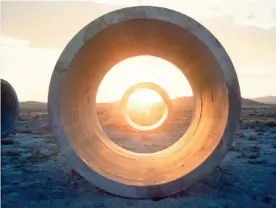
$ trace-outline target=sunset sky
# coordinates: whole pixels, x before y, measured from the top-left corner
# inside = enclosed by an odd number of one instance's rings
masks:
[[[236,69],[240,83],[242,96],[247,98],[271,95],[276,95],[276,0],[212,0],[206,1],[196,0],[95,0],[87,2],[80,2],[74,1],[68,2],[23,2],[19,1],[1,2],[1,33],[0,37],[1,51],[0,77],[5,79],[11,83],[17,92],[20,101],[30,100],[47,102],[49,83],[54,66],[62,50],[72,37],[89,22],[106,13],[126,6],[145,5],[162,6],[179,11],[194,18],[206,27],[218,38],[229,54]],[[153,81],[165,88],[171,97],[175,97],[192,94],[185,77],[172,64],[148,57],[138,57],[132,60],[128,60],[115,67],[107,76],[100,90],[97,98],[99,102],[106,102],[118,100],[126,88],[138,81]],[[130,66],[139,73],[129,73]]]

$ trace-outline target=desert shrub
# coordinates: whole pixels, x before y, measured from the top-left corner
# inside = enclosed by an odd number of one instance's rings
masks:
[[[1,141],[1,145],[11,145],[15,143],[12,139],[2,139]]]
[[[20,153],[16,150],[8,150],[10,151],[2,152],[3,157],[4,156],[17,157],[21,156],[20,155]]]
[[[266,121],[265,124],[266,126],[271,127],[276,127],[276,120],[268,120],[270,121]]]

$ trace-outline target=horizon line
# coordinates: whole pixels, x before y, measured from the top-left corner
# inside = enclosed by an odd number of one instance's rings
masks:
[[[265,95],[267,96],[251,97],[240,97],[243,99],[254,99],[268,97],[276,97],[276,95]],[[110,101],[96,102],[98,104],[116,103],[121,101],[120,100],[112,100],[114,101]],[[34,102],[45,103],[49,103],[46,101],[41,101],[31,100],[28,100],[24,101],[19,101],[19,103],[28,102]],[[192,96],[181,96],[179,97],[170,98],[172,99],[170,100],[174,100],[179,98],[190,97],[194,97]],[[160,101],[155,101],[158,102]]]

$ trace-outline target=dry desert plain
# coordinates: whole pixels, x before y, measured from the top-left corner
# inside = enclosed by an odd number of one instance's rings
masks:
[[[162,207],[201,208],[205,207],[216,208],[257,208],[276,207],[276,105],[264,105],[251,101],[243,100],[243,104],[240,122],[240,128],[228,153],[221,163],[212,173],[185,191],[167,198],[142,200],[129,199],[111,195],[97,188],[83,178],[73,170],[61,154],[51,133],[47,116],[46,104],[31,102],[21,103],[20,117],[16,125],[14,133],[7,138],[2,139],[1,158],[1,176],[2,208],[19,208],[23,207],[34,208],[59,208],[84,207],[107,208],[124,207],[133,208]],[[148,133],[143,133],[130,129],[117,109],[117,104],[98,104],[98,118],[106,133],[118,144],[127,149],[138,152],[151,152],[160,150],[174,143],[187,129],[192,118],[192,108],[193,104],[189,97],[173,100],[172,114],[167,123],[158,130]]]

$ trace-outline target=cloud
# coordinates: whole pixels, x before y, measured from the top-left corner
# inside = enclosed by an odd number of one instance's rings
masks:
[[[35,47],[64,48],[65,46],[76,33],[91,21],[104,14],[123,7],[119,3],[127,2],[120,0],[104,0],[105,4],[89,2],[2,2],[2,35],[7,36],[14,37],[18,39],[23,39],[30,40],[30,44]],[[203,1],[195,0],[191,1],[183,0],[185,1],[149,0],[141,0],[140,4],[163,6],[183,12],[204,24],[213,21],[210,25],[210,30],[216,30],[216,28],[227,30],[228,27],[236,27],[240,25],[245,26],[253,26],[258,28],[267,30],[276,27],[276,21],[274,17],[276,5],[276,1],[272,0],[246,0],[240,1],[236,0],[228,1],[215,0],[211,1]],[[129,5],[136,4],[134,0],[127,4]],[[224,23],[222,25],[220,20],[223,19]],[[248,16],[253,16],[256,18],[248,18]],[[233,34],[237,28],[234,28]]]
[[[191,0],[175,1],[171,1],[163,0],[159,1],[151,0],[143,0],[146,2],[151,2],[155,5],[165,6],[179,11],[196,18],[214,18],[227,17],[233,20],[235,24],[248,25],[255,25],[255,26],[268,29],[269,28],[276,26],[276,22],[273,16],[276,11],[276,1],[272,0],[219,0],[205,1],[197,0],[189,1]],[[248,19],[248,15],[252,15],[256,18]]]
[[[114,4],[123,1],[112,1],[113,5],[97,4],[89,2],[64,2],[60,3],[46,2],[25,3],[11,2],[5,3],[2,10],[3,24],[2,34],[5,36],[28,40],[31,47],[48,48],[64,48],[73,36],[90,21],[107,12],[120,8]],[[248,19],[247,13],[255,16],[257,20],[261,16],[257,14],[269,13],[270,9],[267,5],[271,4],[272,1],[266,0],[250,0],[240,1],[234,0],[231,4],[224,1],[224,7],[220,0],[204,2],[199,0],[187,1],[147,0],[142,2],[149,2],[149,4],[164,5],[186,11],[194,11],[198,9],[198,13],[203,12],[202,16],[206,7],[208,11],[216,9],[220,13],[230,15],[218,17],[215,14],[210,15],[206,18],[199,15],[196,19],[209,29],[223,44],[236,64],[255,61],[270,65],[276,65],[274,56],[276,48],[276,26],[271,29],[262,28],[258,26],[236,24],[233,16],[235,8],[239,7],[241,11],[237,9],[236,16],[240,13]],[[247,12],[240,12],[247,8]],[[257,5],[261,11],[256,10]]]
[[[121,5],[132,6],[137,5],[139,4],[139,0],[89,0],[92,2],[101,4],[116,5]]]
[[[88,23],[98,17],[108,12],[127,6],[131,6],[135,4],[145,4],[150,5],[163,6],[180,11],[194,18],[200,22],[206,27],[216,36],[226,49],[232,59],[241,80],[241,85],[245,96],[258,96],[258,94],[275,94],[276,85],[274,80],[276,76],[275,68],[276,64],[275,56],[276,52],[276,0],[240,0],[224,1],[220,0],[208,1],[193,0],[193,1],[142,0],[138,1],[120,1],[112,0],[99,3],[100,0],[96,2],[87,2],[2,2],[2,35],[5,36],[5,40],[1,39],[2,48],[6,48],[3,53],[5,61],[4,66],[4,71],[1,66],[1,74],[8,78],[14,77],[13,71],[16,75],[13,82],[19,89],[25,86],[32,92],[39,89],[31,89],[34,84],[44,89],[42,95],[47,97],[48,82],[50,78],[51,72],[60,52],[75,34]],[[30,68],[32,68],[35,77],[41,77],[41,72],[47,81],[42,81],[39,79],[24,83],[24,79],[30,79]],[[261,80],[265,81],[257,92],[252,90],[255,86],[259,84]],[[15,60],[20,63],[20,69],[16,69]],[[27,54],[25,61],[22,57],[22,53]],[[23,98],[29,95],[22,93]],[[38,57],[36,60],[32,57]],[[256,93],[252,95],[249,93]]]
[[[52,48],[64,48],[71,38],[89,22],[106,13],[119,8],[118,6],[109,6],[87,2],[71,2],[67,1],[65,2],[6,2],[2,3],[2,35],[16,38],[17,39],[24,39],[30,41],[30,46]]]
[[[0,36],[1,54],[1,78],[5,79],[12,84],[18,95],[20,101],[32,100],[41,101],[46,101],[48,94],[48,89],[51,76],[53,70],[57,60],[61,52],[61,49],[45,49],[30,47],[29,41],[25,40],[20,40],[9,37]]]
[[[234,20],[235,24],[249,25],[253,25],[267,29],[276,26],[275,14],[276,12],[276,0],[215,0],[210,1],[194,0],[132,0],[94,0],[93,2],[99,3],[103,3],[109,5],[123,5],[128,6],[145,5],[160,6],[165,7],[179,11],[196,18],[201,17],[213,18],[224,17],[226,16]]]
[[[230,55],[233,60],[237,63],[245,63],[249,62],[261,63],[269,65],[276,65],[275,55],[276,53],[276,27],[268,30],[254,26],[240,26],[226,19],[220,18],[222,19],[207,19],[202,21],[205,26],[216,36],[226,49]]]

